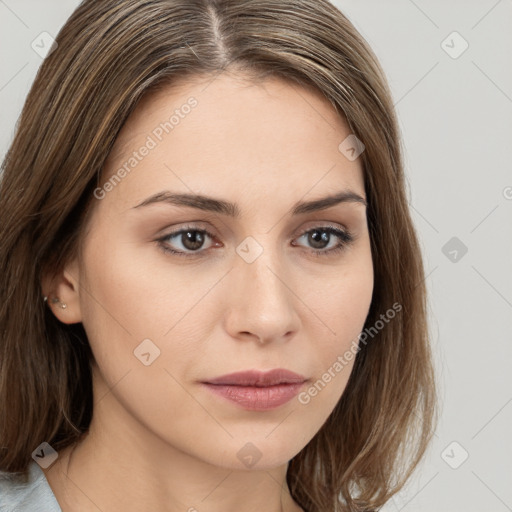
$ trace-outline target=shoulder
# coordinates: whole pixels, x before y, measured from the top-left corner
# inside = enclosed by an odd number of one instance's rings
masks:
[[[37,510],[47,512],[62,512],[43,472],[36,462],[31,461],[26,474],[20,473],[16,473],[0,472],[0,512],[25,512]]]

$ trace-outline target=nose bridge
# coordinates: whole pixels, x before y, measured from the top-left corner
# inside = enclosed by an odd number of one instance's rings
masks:
[[[298,317],[295,307],[294,294],[290,291],[289,276],[283,260],[284,255],[276,243],[272,242],[272,236],[260,237],[261,242],[252,237],[248,237],[242,241],[236,249],[237,253],[231,277],[234,281],[230,303],[229,327],[232,335],[236,336],[240,333],[250,333],[257,336],[262,340],[277,338],[297,329]]]
[[[252,294],[256,298],[263,295],[267,304],[271,302],[278,302],[290,300],[282,280],[286,277],[282,271],[284,267],[283,263],[283,256],[277,246],[272,240],[272,236],[268,236],[264,237],[260,236],[258,241],[253,236],[248,236],[236,249],[238,259],[235,265],[236,271],[241,273],[243,281],[248,284]]]

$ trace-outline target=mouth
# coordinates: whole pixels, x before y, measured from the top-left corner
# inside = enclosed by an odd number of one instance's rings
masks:
[[[200,383],[209,391],[214,394],[230,401],[236,405],[248,410],[254,410],[261,411],[274,409],[283,405],[296,396],[307,379],[303,376],[285,369],[277,369],[265,372],[252,370],[225,375]]]

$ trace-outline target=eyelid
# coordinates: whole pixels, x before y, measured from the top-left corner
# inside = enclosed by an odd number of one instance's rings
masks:
[[[210,223],[202,221],[189,221],[170,231],[158,236],[158,238],[167,238],[173,235],[175,235],[183,231],[190,230],[205,231],[210,237],[217,237],[215,228],[211,227]],[[316,229],[322,229],[331,228],[343,231],[348,234],[352,233],[349,228],[346,226],[340,223],[328,221],[316,220],[316,219],[307,223],[306,227],[304,227],[294,235],[294,238],[301,236],[310,231]]]
[[[158,246],[163,252],[182,257],[194,259],[198,259],[202,257],[206,257],[215,246],[220,246],[215,241],[216,235],[207,228],[201,227],[200,223],[190,222],[156,239]],[[333,256],[347,249],[358,237],[346,228],[334,223],[323,221],[315,221],[315,224],[304,228],[293,238],[292,242],[297,239],[315,230],[328,232],[331,236],[332,234],[340,240],[335,246],[328,249],[319,249],[307,248],[298,244],[291,244],[295,246],[303,247],[304,251],[314,257],[324,257]],[[195,231],[204,233],[214,241],[211,247],[190,252],[172,249],[165,243],[169,238],[178,236],[188,231]]]
[[[312,230],[317,229],[325,229],[330,228],[346,232],[346,233],[350,233],[348,227],[340,223],[328,221],[314,220],[307,223],[306,227],[302,228],[297,236],[301,236],[306,233]]]

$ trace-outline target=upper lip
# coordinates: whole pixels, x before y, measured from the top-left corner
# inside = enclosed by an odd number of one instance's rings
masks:
[[[252,386],[261,387],[271,386],[281,384],[291,384],[302,383],[307,380],[304,376],[285,369],[275,369],[268,371],[264,371],[252,370],[232,373],[204,381],[209,384],[220,385]]]

